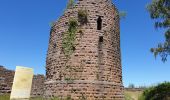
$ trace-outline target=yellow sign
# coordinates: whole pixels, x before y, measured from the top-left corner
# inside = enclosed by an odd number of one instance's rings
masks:
[[[29,99],[30,97],[31,88],[32,84],[33,73],[33,69],[31,68],[29,68],[18,66],[16,68],[14,79],[11,93],[10,100],[15,99]]]

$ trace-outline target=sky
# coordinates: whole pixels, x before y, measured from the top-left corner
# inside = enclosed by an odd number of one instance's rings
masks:
[[[45,64],[48,45],[49,39],[50,27],[50,23],[57,20],[63,13],[66,7],[67,0],[0,0],[0,65],[2,65],[9,69],[14,70],[16,66],[23,66],[30,67],[34,69],[35,74],[45,74]],[[117,7],[121,11],[126,11],[127,15],[125,19],[121,19],[120,25],[121,37],[121,54],[122,60],[123,82],[124,86],[127,86],[132,83],[137,86],[142,86],[151,85],[166,81],[170,81],[170,56],[166,63],[162,62],[160,57],[154,58],[153,54],[150,52],[150,48],[155,47],[159,43],[164,41],[163,29],[154,29],[154,21],[150,19],[149,14],[146,9],[146,4],[152,1],[150,0],[113,0],[113,2]]]

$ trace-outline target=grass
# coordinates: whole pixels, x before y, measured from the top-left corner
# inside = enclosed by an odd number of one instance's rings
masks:
[[[143,93],[139,91],[125,91],[125,100],[138,100],[140,95]],[[0,100],[10,100],[10,95],[8,94],[4,94],[6,95],[0,95]],[[36,97],[34,98],[30,98],[30,100],[46,100],[41,97]],[[61,100],[58,98],[53,98],[50,100]],[[70,99],[65,99],[68,100]]]
[[[134,100],[129,94],[125,93],[125,100]]]
[[[4,94],[6,95],[0,95],[0,100],[10,100],[10,95],[8,94]],[[28,100],[47,100],[42,98],[43,97],[34,97],[36,98],[31,98]],[[53,99],[49,99],[52,100],[61,100],[58,98],[51,98]]]
[[[41,97],[36,97],[34,98],[30,98],[30,100],[45,100]]]
[[[125,100],[138,100],[142,93],[142,91],[125,91]]]
[[[10,98],[9,94],[3,94],[5,95],[0,95],[0,100],[10,100]]]
[[[36,97],[34,98],[30,98],[30,100],[47,100],[41,97]],[[61,100],[59,98],[55,97],[51,99],[47,99],[50,100]]]

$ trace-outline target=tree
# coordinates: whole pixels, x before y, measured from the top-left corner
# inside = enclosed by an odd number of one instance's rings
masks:
[[[165,42],[163,43],[159,43],[157,47],[155,48],[151,48],[151,52],[153,53],[156,58],[158,54],[159,55],[160,55],[162,59],[163,62],[167,61],[168,54],[169,56],[170,54],[170,0],[152,0],[152,1],[147,7],[148,10],[150,14],[151,19],[154,19],[155,21],[155,28],[164,28],[166,30],[164,34],[165,36]]]
[[[129,84],[128,88],[135,88],[135,85],[133,84]]]

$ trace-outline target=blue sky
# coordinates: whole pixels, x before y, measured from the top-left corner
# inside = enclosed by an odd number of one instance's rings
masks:
[[[0,65],[3,65],[10,69],[14,70],[17,65],[25,66],[34,68],[35,74],[45,74],[45,61],[46,57],[49,38],[50,24],[51,22],[55,21],[62,15],[65,8],[67,0],[0,0]],[[124,85],[128,87],[128,84],[133,83],[138,86],[141,85],[151,85],[160,82],[166,81],[170,81],[170,56],[168,61],[165,63],[161,62],[159,57],[155,60],[154,56],[150,52],[150,48],[156,46],[160,42],[164,41],[163,30],[156,30],[153,25],[154,20],[151,20],[147,11],[145,8],[146,4],[152,0],[113,0],[119,10],[122,10],[127,12],[126,18],[121,20],[121,49],[122,59],[123,79]]]

